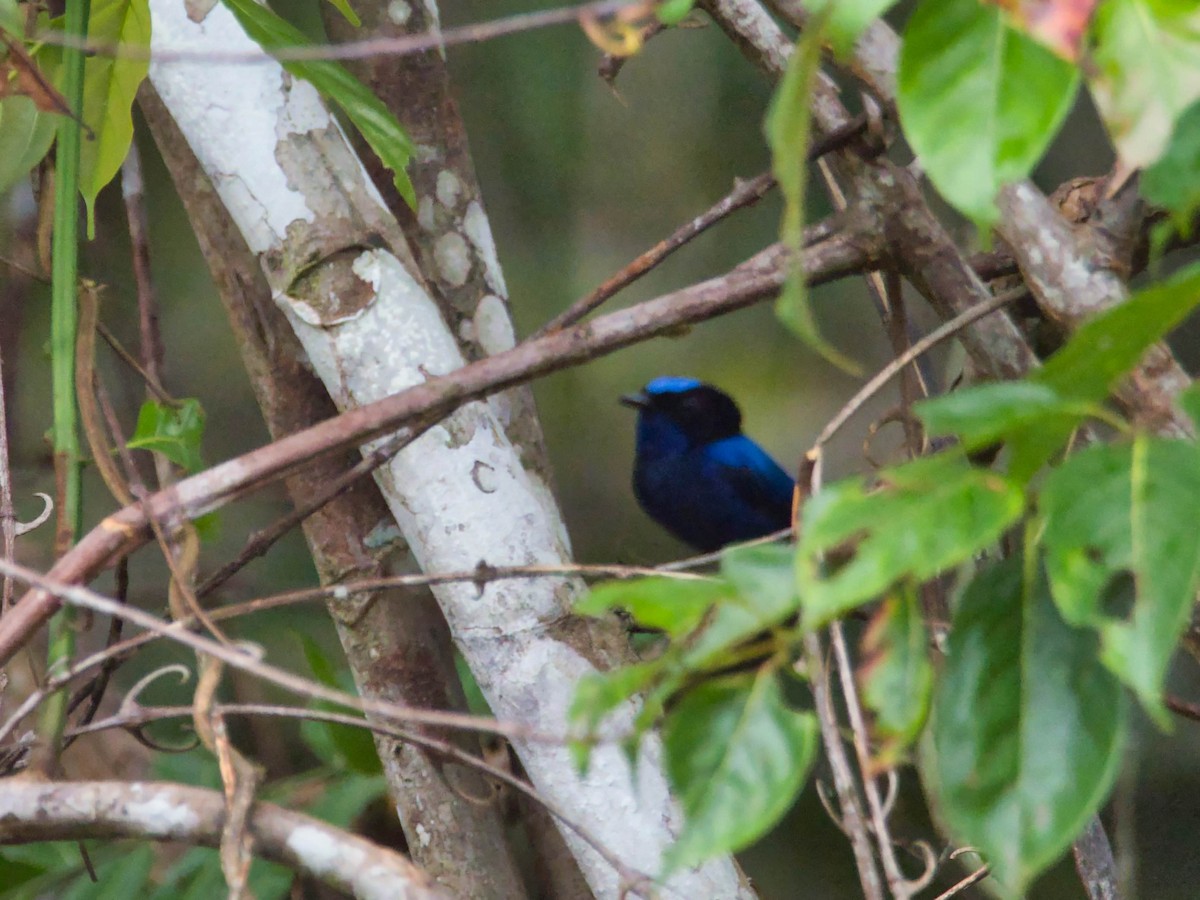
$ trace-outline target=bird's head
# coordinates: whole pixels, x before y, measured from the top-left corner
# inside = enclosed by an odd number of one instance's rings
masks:
[[[727,395],[711,385],[686,377],[667,376],[653,379],[637,394],[622,396],[621,403],[639,410],[638,436],[639,444],[656,443],[663,450],[680,450],[737,435],[741,427],[741,414],[735,402]]]

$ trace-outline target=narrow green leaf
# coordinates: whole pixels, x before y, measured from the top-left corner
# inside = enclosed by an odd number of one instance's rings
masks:
[[[383,102],[338,63],[326,60],[297,61],[290,60],[280,62],[286,71],[311,83],[324,96],[339,106],[379,158],[393,173],[395,186],[407,203],[415,208],[415,191],[405,169],[414,152],[414,146],[402,127]],[[254,0],[221,0],[235,16],[250,37],[268,52],[285,47],[307,46],[311,43],[300,31]]]
[[[1103,662],[1134,691],[1158,724],[1166,728],[1170,720],[1161,696],[1170,659],[1188,622],[1200,579],[1200,533],[1194,526],[1195,510],[1200,507],[1200,451],[1193,442],[1164,440],[1138,435],[1131,446],[1092,447],[1074,455],[1048,476],[1040,501],[1046,524],[1043,538],[1048,576],[1056,603],[1068,620],[1097,627],[1103,637]],[[1132,614],[1127,618],[1110,615],[1103,604],[1116,576],[1124,571],[1132,574],[1135,596]]]
[[[141,407],[134,433],[126,445],[132,449],[144,449],[161,453],[173,462],[190,472],[198,471],[203,465],[200,449],[205,425],[205,415],[199,400],[188,397],[177,406],[170,406],[153,401],[146,401]]]
[[[883,485],[872,491],[864,479],[851,479],[830,486],[806,502],[797,560],[798,581],[805,626],[813,629],[876,597],[906,577],[919,581],[933,576],[994,543],[1023,512],[1024,494],[1020,485],[997,474],[972,468],[963,458],[951,455],[940,455],[916,461],[882,473]],[[859,541],[852,558],[838,569],[826,575],[822,559],[830,551],[852,540]]]
[[[641,625],[661,630],[673,637],[679,637],[689,633],[697,627],[710,608],[719,601],[732,596],[732,589],[724,581],[656,577],[605,583],[595,587],[575,606],[579,614],[597,616],[614,609],[623,609]]]
[[[1128,726],[1127,706],[1118,682],[1097,662],[1095,634],[1065,625],[1048,596],[1043,577],[1022,571],[1022,561],[1014,558],[981,572],[964,592],[950,635],[947,660],[934,697],[931,736],[923,755],[923,776],[944,822],[956,838],[979,849],[1008,898],[1022,897],[1026,885],[1062,854],[1108,795],[1119,769]]]
[[[54,138],[58,125],[58,118],[51,114],[40,112],[30,98],[22,96],[12,96],[0,100],[0,196],[26,176],[46,155]]]
[[[799,599],[795,579],[795,547],[783,544],[762,545],[732,548],[723,553],[721,560],[721,575],[733,587],[741,601],[756,612],[762,622],[778,622],[799,608]]]
[[[974,0],[926,0],[917,6],[907,24],[899,58],[897,99],[903,131],[938,191],[983,231],[998,217],[994,199],[1001,186],[1027,176],[1041,157],[1072,106],[1078,83],[1078,71],[1039,43],[1009,25],[999,7]]]
[[[353,27],[357,28],[361,26],[361,20],[351,6],[348,0],[327,0]]]
[[[1170,212],[1176,228],[1181,234],[1189,235],[1195,215],[1200,209],[1200,100],[1189,106],[1178,118],[1166,149],[1160,158],[1143,172],[1140,184],[1141,193],[1150,202]]]
[[[132,107],[138,89],[148,73],[149,60],[131,55],[94,54],[86,59],[82,118],[96,137],[81,144],[79,188],[87,209],[87,230],[89,239],[94,238],[94,203],[98,194],[115,176],[126,156],[133,136]],[[106,45],[119,44],[143,49],[149,47],[151,34],[149,0],[91,0],[92,9],[88,29],[88,40]]]
[[[953,435],[958,437],[968,451],[977,449],[1038,424],[1047,418],[1062,418],[1073,426],[1084,412],[1079,403],[1063,397],[1049,386],[1025,380],[990,383],[955,391],[917,404],[914,409],[931,435]]]
[[[767,832],[788,811],[806,778],[815,751],[818,727],[814,716],[787,708],[776,673],[765,669],[755,676],[749,674],[707,683],[688,693],[672,712],[665,725],[664,738],[668,774],[685,810],[686,825],[676,844],[666,853],[664,872],[695,865],[708,858],[745,847]]]
[[[1094,48],[1090,57],[1090,89],[1122,160],[1132,167],[1144,167],[1159,158],[1181,113],[1200,97],[1200,7],[1192,0],[1107,0],[1098,7],[1093,24]]]
[[[772,153],[772,167],[784,200],[784,211],[781,226],[781,242],[793,252],[789,275],[776,305],[776,314],[795,334],[832,363],[849,372],[858,372],[855,362],[831,345],[821,336],[810,305],[805,277],[800,265],[803,236],[808,165],[807,158],[810,135],[810,97],[812,85],[819,69],[821,42],[823,38],[823,17],[818,17],[801,35],[788,62],[788,66],[772,98],[763,127]]]
[[[844,59],[853,48],[859,37],[872,20],[882,15],[895,4],[898,0],[804,0],[804,5],[817,15],[828,11],[828,21],[827,30],[829,41],[836,55]]]
[[[364,728],[337,723],[306,720],[301,724],[301,732],[310,748],[335,770],[349,769],[364,775],[375,775],[381,772],[381,765],[371,732]],[[324,685],[342,690],[353,689],[350,677],[341,678],[317,643],[308,635],[298,634],[305,658],[314,677]],[[315,710],[343,712],[338,705],[318,701],[312,704]]]
[[[873,728],[877,744],[876,761],[882,768],[891,768],[901,762],[905,751],[917,737],[926,720],[933,684],[933,669],[928,656],[928,642],[918,599],[914,590],[906,586],[886,598],[874,616],[862,640],[863,664],[859,671],[863,701],[874,717]]]

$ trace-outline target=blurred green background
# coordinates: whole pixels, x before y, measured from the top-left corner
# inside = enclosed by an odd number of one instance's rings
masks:
[[[723,195],[738,177],[753,177],[770,165],[760,129],[770,87],[714,27],[670,31],[625,66],[613,91],[595,75],[600,53],[570,25],[449,50],[449,59],[511,297],[518,334],[526,334]],[[659,339],[539,381],[534,386],[566,518],[580,561],[651,564],[686,553],[637,509],[630,488],[633,415],[615,400],[658,374],[689,374],[720,384],[742,403],[748,430],[786,465],[792,467],[823,425],[862,382],[825,364],[784,329],[765,302],[669,339]],[[205,456],[211,464],[265,443],[267,439],[230,333],[178,199],[140,121],[138,139],[146,168],[154,276],[162,305],[167,385],[178,396],[199,396],[209,416]],[[1147,729],[1131,761],[1138,774],[1121,790],[1136,797],[1137,817],[1124,836],[1136,841],[1140,897],[1166,899],[1200,897],[1200,855],[1189,851],[1200,814],[1196,727],[1184,722],[1169,736]],[[24,519],[36,508],[33,490],[52,491],[52,475],[43,435],[49,425],[48,290],[20,283],[0,267],[0,315],[18,505]],[[811,784],[784,826],[743,858],[765,897],[858,897],[849,846],[819,806]],[[780,205],[774,195],[705,235],[612,301],[611,306],[630,304],[726,271],[775,239]],[[137,327],[126,227],[118,189],[113,185],[100,197],[96,240],[84,247],[82,273],[109,285],[103,317],[132,346]],[[815,292],[814,303],[826,335],[870,373],[888,359],[887,345],[863,281],[852,279]],[[1083,101],[1037,176],[1048,189],[1070,176],[1102,173],[1112,158],[1087,101]],[[241,599],[316,581],[302,542],[295,534],[229,584],[223,599]],[[218,537],[205,548],[205,564],[213,569],[238,549],[247,535],[287,509],[279,491],[267,491],[222,513]],[[336,646],[321,608],[259,618],[244,631],[305,671],[292,632],[301,631]],[[832,449],[828,470],[835,476],[865,468],[862,446],[869,425],[896,401],[888,394],[859,415]],[[463,24],[542,7],[527,0],[454,0],[443,5],[443,25]],[[4,206],[3,239],[5,257],[27,248],[31,206],[27,191],[15,191]],[[915,775],[907,770],[897,830],[907,839],[927,833]],[[130,425],[141,397],[140,387],[105,354],[106,379]],[[161,607],[162,568],[148,558],[135,573],[134,600],[150,608]],[[1048,899],[1082,896],[1068,866],[1060,866],[1033,894]],[[21,560],[42,567],[50,561],[47,532],[22,540]],[[86,521],[93,524],[113,506],[90,474]],[[311,23],[312,5],[297,2],[291,12]],[[929,313],[913,298],[911,316],[927,323]],[[953,372],[953,353],[937,357],[937,367]],[[813,217],[829,212],[814,200]],[[876,456],[887,457],[886,437]]]

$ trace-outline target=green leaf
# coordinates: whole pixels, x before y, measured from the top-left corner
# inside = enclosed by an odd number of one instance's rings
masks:
[[[361,20],[350,5],[349,0],[327,0],[353,27],[357,28],[361,26]]]
[[[1062,418],[1074,425],[1087,410],[1078,403],[1065,398],[1049,386],[1025,380],[990,383],[954,391],[948,394],[916,404],[915,410],[931,435],[955,435],[968,451],[992,444],[1008,436],[1038,425],[1048,418]]]
[[[1118,682],[1097,662],[1095,634],[1065,625],[1049,598],[1043,577],[1023,571],[1022,561],[1014,558],[981,572],[965,591],[953,623],[945,665],[934,697],[930,740],[923,755],[923,778],[947,827],[956,839],[979,849],[1008,898],[1023,896],[1025,885],[1062,854],[1108,795],[1119,769],[1128,726],[1127,706]]]
[[[1121,159],[1131,167],[1144,167],[1159,158],[1181,113],[1200,97],[1200,7],[1192,0],[1107,0],[1098,7],[1093,24],[1094,46],[1090,61],[1090,88]]]
[[[326,60],[295,61],[280,61],[284,69],[295,76],[307,80],[324,96],[339,106],[385,166],[393,172],[395,187],[411,208],[416,206],[415,191],[405,169],[416,149],[402,127],[383,102],[338,63]],[[238,20],[249,36],[268,52],[287,47],[307,46],[311,43],[300,31],[254,0],[222,0]]]
[[[1027,176],[1041,157],[1073,104],[1078,82],[1077,69],[1028,36],[1010,26],[999,7],[974,0],[927,0],[917,6],[908,22],[899,56],[897,100],[904,133],[938,191],[983,231],[997,219],[995,195],[1001,186]]]
[[[94,238],[94,203],[98,194],[115,176],[126,156],[133,137],[132,107],[137,91],[148,72],[149,62],[144,58],[96,54],[88,57],[85,64],[82,119],[95,135],[90,141],[85,134],[81,147],[79,185],[86,206],[88,238]],[[144,49],[149,47],[151,34],[149,0],[92,0],[87,40],[107,45],[118,44]]]
[[[1099,315],[1079,328],[1065,345],[1027,380],[1048,387],[1064,398],[1083,404],[1099,404],[1105,399],[1119,378],[1132,369],[1150,346],[1162,339],[1200,303],[1200,264],[1193,264],[1164,281],[1136,293],[1127,301]],[[1043,419],[1036,428],[1028,428],[1010,441],[1013,459],[1009,471],[1018,479],[1026,480],[1066,443],[1079,421]]]
[[[205,422],[205,415],[199,400],[187,397],[176,406],[170,406],[153,401],[146,401],[141,407],[134,433],[127,445],[131,449],[143,449],[161,453],[169,459],[189,472],[194,472],[204,467],[200,451]]]
[[[798,580],[805,627],[815,628],[880,595],[903,579],[925,580],[966,559],[995,542],[1024,510],[1024,494],[1020,485],[990,471],[975,469],[960,457],[944,454],[916,461],[881,473],[882,485],[873,491],[862,477],[830,485],[806,502],[797,559]],[[823,556],[853,539],[859,542],[851,559],[835,572],[824,573]]]
[[[48,151],[55,135],[59,120],[56,116],[39,111],[31,99],[23,96],[11,96],[0,101],[0,196],[26,176],[33,167],[38,164]]]
[[[897,0],[804,0],[804,5],[815,14],[821,14],[828,11],[827,30],[829,41],[836,55],[843,59],[847,57],[862,33],[870,22],[882,15],[895,4]]]
[[[821,336],[809,301],[805,275],[800,266],[803,238],[810,130],[810,93],[819,68],[823,17],[818,17],[802,34],[793,51],[786,70],[772,98],[765,120],[764,129],[772,154],[772,167],[784,200],[784,211],[781,226],[781,242],[793,252],[789,275],[776,305],[776,314],[795,334],[832,363],[849,372],[856,372],[858,368],[851,359],[838,351]]]
[[[692,10],[695,0],[662,0],[656,8],[655,13],[658,19],[662,24],[670,26],[679,24]]]
[[[653,577],[641,579],[611,582],[594,587],[576,606],[576,611],[582,615],[598,616],[613,609],[622,608],[642,626],[661,630],[672,637],[680,637],[693,631],[700,623],[710,608],[719,601],[733,595],[729,585],[719,580]]]
[[[347,768],[368,776],[377,774],[382,770],[372,734],[367,728],[338,723],[307,720],[301,724],[301,732],[310,748],[325,762],[337,771]],[[319,645],[308,635],[296,634],[313,677],[326,686],[354,692],[352,680],[347,672],[341,678]],[[329,712],[344,712],[343,708],[335,704],[314,700],[312,708]]]
[[[578,683],[568,714],[568,720],[573,724],[583,724],[590,735],[610,712],[645,689],[665,672],[666,659],[661,657],[650,661],[624,666],[605,672],[598,672],[585,675]]]
[[[917,596],[911,587],[904,587],[884,600],[862,639],[863,663],[859,671],[863,701],[874,717],[873,730],[878,746],[876,761],[881,768],[891,768],[901,762],[904,752],[915,739],[926,721],[933,684],[933,669],[929,659],[927,637]]]
[[[1183,112],[1176,122],[1169,142],[1162,156],[1143,172],[1140,184],[1141,193],[1150,202],[1170,212],[1176,228],[1182,234],[1189,235],[1193,219],[1200,208],[1200,102],[1195,102]]]
[[[666,872],[697,864],[713,856],[743,848],[767,832],[791,806],[805,780],[815,752],[818,727],[814,716],[789,709],[784,700],[776,673],[765,668],[756,675],[746,675],[705,683],[687,694],[669,716],[663,733],[668,773],[685,811],[686,823],[677,843],[668,850],[663,863]]]
[[[1163,685],[1171,656],[1189,620],[1200,578],[1200,532],[1194,526],[1195,509],[1200,508],[1200,451],[1194,443],[1138,436],[1131,446],[1092,447],[1074,455],[1048,476],[1040,500],[1046,525],[1043,537],[1047,571],[1054,598],[1066,620],[1098,628],[1103,638],[1102,661],[1135,691],[1147,711],[1165,728],[1170,720],[1162,699]],[[1129,619],[1109,615],[1103,603],[1114,577],[1123,572],[1132,574],[1136,599]]]

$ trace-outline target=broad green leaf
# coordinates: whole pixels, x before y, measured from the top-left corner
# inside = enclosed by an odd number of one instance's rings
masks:
[[[338,63],[326,60],[288,61],[280,61],[286,71],[311,83],[324,96],[339,106],[384,165],[392,171],[396,188],[408,204],[415,208],[415,191],[405,169],[415,149],[402,127],[382,101]],[[222,0],[238,20],[249,36],[268,52],[286,47],[306,46],[311,43],[299,30],[254,0]]]
[[[1148,201],[1169,211],[1177,230],[1185,235],[1191,232],[1192,221],[1200,207],[1200,100],[1187,108],[1177,120],[1169,142],[1162,156],[1143,173],[1140,183],[1141,192]]]
[[[372,735],[368,728],[306,719],[301,725],[301,732],[310,748],[321,757],[323,761],[336,771],[350,769],[363,775],[375,775],[381,771],[381,765]],[[354,692],[350,677],[340,678],[323,651],[310,636],[298,634],[305,658],[314,677],[325,686]],[[316,701],[311,706],[317,710],[343,712],[343,708],[335,704]]]
[[[851,359],[838,351],[821,336],[810,305],[804,272],[800,266],[803,237],[808,166],[807,156],[811,129],[810,93],[819,68],[824,17],[817,17],[803,32],[792,53],[786,70],[770,102],[764,125],[765,132],[772,155],[772,168],[784,200],[780,240],[793,254],[788,277],[776,304],[776,314],[794,333],[834,364],[850,372],[856,372],[858,368]]]
[[[664,673],[667,661],[662,657],[650,661],[624,666],[605,672],[597,672],[586,675],[578,682],[568,715],[568,720],[574,724],[582,724],[589,734],[593,732],[605,716],[629,699],[647,688],[653,681]]]
[[[684,19],[692,10],[695,0],[662,0],[656,8],[655,13],[660,22],[667,26],[676,25]]]
[[[134,434],[126,445],[132,449],[144,449],[161,453],[173,462],[190,472],[198,471],[203,465],[200,449],[205,423],[205,415],[199,400],[188,397],[177,406],[170,406],[149,400],[141,406]]]
[[[1200,383],[1193,382],[1190,386],[1181,392],[1177,399],[1179,406],[1192,421],[1196,429],[1200,433]]]
[[[740,645],[754,636],[783,623],[800,609],[795,576],[795,548],[777,544],[732,549],[722,555],[721,574],[733,589],[733,595],[718,604],[698,635],[683,650],[684,665],[690,670],[702,670],[743,662]]]
[[[955,435],[969,451],[989,445],[1017,431],[1022,431],[1048,418],[1062,418],[1074,425],[1085,411],[1078,403],[1063,397],[1049,386],[1025,380],[990,383],[955,391],[917,404],[914,409],[931,435]]]
[[[950,635],[946,663],[934,695],[930,741],[923,746],[923,777],[943,821],[956,839],[979,849],[1007,897],[1021,897],[1027,884],[1062,854],[1106,798],[1118,772],[1128,725],[1127,708],[1119,683],[1098,661],[1095,634],[1065,625],[1050,599],[1043,578],[1023,571],[1021,559],[1010,559],[980,573],[964,592]]]
[[[0,27],[13,35],[18,36],[24,34],[24,17],[18,5],[18,0],[0,0]]]
[[[933,669],[929,659],[927,637],[917,596],[911,588],[905,587],[887,597],[875,614],[862,640],[863,662],[858,674],[864,703],[873,715],[873,730],[877,745],[876,762],[883,768],[891,768],[901,762],[904,752],[917,736],[925,723],[933,684]]]
[[[883,485],[871,491],[865,478],[850,479],[833,485],[807,500],[797,558],[798,581],[805,626],[813,629],[876,597],[907,577],[921,581],[965,560],[995,542],[1023,512],[1024,496],[1020,485],[992,472],[972,468],[962,458],[946,454],[915,461],[882,473]],[[822,556],[850,541],[858,541],[850,561],[826,575]]]
[[[351,6],[348,0],[327,0],[351,25],[357,28],[361,26],[361,20]]]
[[[1193,264],[1164,281],[1136,293],[1127,301],[1101,314],[1084,324],[1044,366],[1030,375],[1027,380],[1050,388],[1063,397],[1084,404],[1102,403],[1119,378],[1134,367],[1149,347],[1166,336],[1200,303],[1200,264]],[[1049,419],[1013,438],[1011,472],[1017,479],[1027,479],[1066,443],[1079,421]]]
[[[817,14],[823,14],[828,9],[827,33],[830,44],[839,58],[845,58],[853,48],[859,37],[872,20],[882,15],[895,4],[898,0],[805,0],[804,5]]]
[[[1189,620],[1200,578],[1200,532],[1193,524],[1200,503],[1200,449],[1192,442],[1165,440],[1138,435],[1131,446],[1091,447],[1071,457],[1047,477],[1040,504],[1046,522],[1043,540],[1047,571],[1055,601],[1068,620],[1097,627],[1103,637],[1102,661],[1136,692],[1143,705],[1162,727],[1170,721],[1162,699],[1163,684],[1173,652]],[[1123,572],[1132,574],[1135,596],[1132,614],[1126,619],[1109,615],[1103,602],[1115,576]]]
[[[89,239],[94,237],[94,202],[101,189],[113,179],[126,157],[133,135],[132,108],[138,89],[148,72],[149,60],[132,55],[115,57],[106,53],[88,56],[85,65],[82,119],[95,135],[90,141],[85,134],[81,147],[79,185],[86,207]],[[119,44],[144,49],[150,46],[151,24],[148,0],[92,0],[87,39],[104,44]]]
[[[972,0],[926,0],[917,6],[907,24],[899,58],[897,102],[904,133],[939,193],[983,230],[998,218],[995,195],[1001,186],[1027,176],[1052,140],[1073,103],[1079,81],[1076,69],[1040,44],[1009,25],[999,8]]]
[[[25,176],[38,164],[48,151],[55,135],[59,120],[57,116],[39,111],[31,99],[23,96],[11,96],[0,101],[0,196]]]
[[[1106,0],[1097,10],[1093,27],[1095,45],[1090,59],[1090,89],[1122,160],[1132,167],[1144,167],[1159,158],[1181,113],[1200,97],[1200,6],[1192,0]]]
[[[708,682],[688,693],[670,715],[663,731],[668,774],[685,811],[686,825],[676,844],[668,850],[664,860],[665,872],[695,865],[708,858],[745,847],[767,832],[788,811],[806,778],[815,751],[818,729],[814,715],[793,711],[785,703],[776,673],[765,668],[756,675],[745,675]]]
[[[576,606],[576,612],[585,615],[597,616],[613,609],[623,609],[641,625],[663,631],[671,637],[681,637],[695,629],[711,607],[719,601],[731,597],[733,592],[729,585],[720,580],[680,579],[664,577],[655,577],[633,580],[610,582],[594,587]]]
[[[722,554],[720,566],[721,575],[736,591],[738,595],[759,611],[764,619],[780,619],[799,608],[794,572],[795,547],[787,544],[765,544],[730,548]]]

